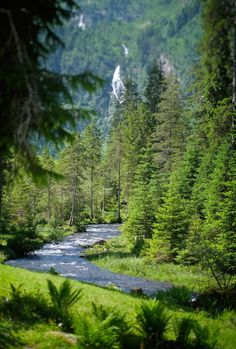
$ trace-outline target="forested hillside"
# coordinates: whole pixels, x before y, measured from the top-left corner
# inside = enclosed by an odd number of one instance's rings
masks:
[[[138,83],[140,91],[144,86],[147,73],[153,63],[161,58],[165,69],[174,69],[180,78],[185,89],[192,78],[191,68],[198,61],[197,46],[201,34],[200,23],[200,4],[198,0],[165,1],[139,0],[130,0],[117,2],[104,0],[100,1],[79,1],[80,11],[59,30],[60,36],[65,43],[65,48],[61,48],[48,60],[48,66],[54,71],[66,73],[77,73],[85,70],[89,70],[103,78],[105,82],[104,88],[93,96],[81,101],[81,93],[75,93],[79,102],[96,110],[101,118],[107,118],[109,113],[109,107],[112,89],[112,77],[117,65],[121,65],[121,76],[123,80],[129,76],[134,76]],[[102,122],[104,128],[107,129],[106,120]]]
[[[80,298],[80,291],[73,291],[70,282],[48,281],[48,292],[27,294],[8,282],[6,275],[0,283],[0,336],[0,345],[14,346],[15,335],[38,348],[48,348],[44,337],[42,346],[38,346],[37,327],[30,335],[24,323],[41,325],[40,331],[44,334],[55,330],[76,333],[67,347],[109,349],[164,349],[168,348],[199,349],[231,349],[235,348],[236,230],[236,14],[235,0],[154,0],[100,1],[90,0],[72,1],[36,0],[34,6],[16,7],[13,0],[9,0],[9,4],[0,10],[0,22],[5,23],[0,39],[1,88],[0,93],[1,126],[0,131],[0,262],[19,258],[39,249],[47,242],[54,243],[61,241],[67,235],[85,231],[88,224],[119,223],[120,237],[108,242],[102,240],[79,256],[76,244],[69,262],[75,268],[73,258],[90,258],[94,263],[118,273],[125,273],[174,284],[154,294],[156,300],[149,300],[141,288],[132,289],[132,302],[142,301],[139,310],[118,308],[125,296],[115,285],[107,284],[113,297],[106,299],[102,295],[109,291],[101,288],[86,296],[82,310],[77,303]],[[0,270],[11,270],[11,278],[19,284],[24,271],[15,276],[18,272],[3,265]],[[62,250],[55,248],[61,264],[66,268]],[[48,265],[50,274],[57,274],[56,262]],[[170,324],[170,313],[177,315],[178,320]],[[116,309],[104,307],[113,299]],[[46,280],[47,276],[37,275],[34,280]],[[88,109],[95,109],[98,114],[92,115]],[[82,288],[89,291],[90,286],[84,284]],[[103,87],[98,76],[105,81]],[[3,295],[7,288],[9,297]]]

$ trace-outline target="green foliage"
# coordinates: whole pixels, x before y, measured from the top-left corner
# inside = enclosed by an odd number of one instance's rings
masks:
[[[11,324],[4,320],[3,321],[0,317],[0,347],[3,348],[10,348],[18,346],[19,346],[23,343],[16,337],[16,335],[13,331]]]
[[[164,199],[163,205],[159,207],[156,216],[156,222],[154,226],[154,231],[152,240],[150,242],[150,253],[153,257],[162,262],[169,261],[173,261],[177,257],[180,250],[184,248],[184,246],[187,234],[189,222],[189,213],[186,206],[186,201],[181,198],[180,194],[176,192],[175,188],[170,187]]]
[[[11,294],[9,298],[1,298],[0,309],[1,313],[5,315],[6,317],[15,321],[29,323],[33,323],[44,320],[47,320],[51,318],[51,309],[47,301],[43,295],[38,291],[30,293],[25,293],[27,292],[21,290],[23,285],[16,287],[11,284]]]
[[[143,339],[145,349],[146,348],[155,348],[162,344],[168,324],[169,318],[167,314],[165,309],[161,303],[155,300],[150,300],[150,301],[142,303],[138,311],[137,318],[137,322],[139,327],[139,331]]]
[[[216,348],[217,341],[216,332],[213,338],[210,334],[208,330],[207,327],[203,327],[199,325],[196,321],[190,318],[182,318],[182,319],[175,322],[176,341],[181,348],[209,349],[213,349]],[[195,337],[191,338],[191,332],[193,332],[194,336]]]
[[[87,91],[94,90],[96,84],[99,80],[91,73],[71,74],[57,74],[54,69],[48,71],[45,67],[45,58],[55,49],[56,45],[62,45],[62,41],[52,28],[63,24],[65,20],[71,18],[74,11],[78,11],[78,6],[74,1],[68,0],[63,3],[56,1],[36,1],[33,8],[26,6],[23,12],[21,4],[15,6],[13,11],[11,3],[3,5],[0,15],[4,28],[1,38],[1,46],[3,50],[1,56],[1,81],[2,85],[1,104],[2,113],[1,120],[0,148],[2,153],[14,147],[25,158],[24,165],[34,173],[35,177],[39,177],[46,173],[42,169],[36,156],[36,144],[35,139],[41,139],[58,144],[63,140],[71,138],[69,127],[75,127],[78,113],[83,112],[83,108],[75,108],[72,92],[79,85]],[[9,37],[15,38],[9,42]]]
[[[59,289],[55,286],[51,280],[50,279],[46,282],[48,282],[48,287],[51,298],[52,304],[53,304],[55,308],[59,308],[67,310],[75,303],[81,298],[81,289],[72,291],[72,287],[69,280],[67,279],[61,284]]]
[[[146,103],[148,108],[152,115],[153,114],[158,111],[158,105],[160,101],[161,97],[161,94],[165,88],[164,77],[164,75],[161,64],[155,63],[149,72],[144,94],[146,98]]]
[[[209,0],[205,2],[203,9],[203,22],[204,36],[202,42],[202,57],[204,68],[202,78],[204,82],[204,90],[206,98],[215,105],[219,101],[231,96],[232,86],[232,67],[231,44],[233,29],[234,3],[230,0],[219,1]]]
[[[144,247],[145,241],[147,238],[151,238],[153,229],[153,225],[155,220],[154,204],[153,203],[155,199],[153,193],[151,184],[153,185],[157,184],[154,177],[155,176],[153,162],[152,154],[152,150],[149,145],[143,152],[144,153],[140,159],[140,164],[137,166],[134,181],[134,187],[131,198],[129,204],[129,214],[128,218],[122,227],[122,231],[124,234],[133,245],[133,252],[138,255]]]
[[[22,257],[35,250],[40,249],[43,245],[43,239],[38,235],[37,234],[34,227],[22,227],[20,230],[19,228],[14,231],[14,235],[7,240],[7,244],[4,248],[5,251],[8,256],[9,257],[13,258],[17,258]]]
[[[120,347],[119,339],[118,338],[117,327],[112,325],[111,324],[113,320],[113,315],[111,314],[101,321],[100,319],[80,318],[77,329],[78,337],[78,348],[81,349],[87,348],[94,349],[98,349],[102,348],[107,349],[119,349]]]
[[[52,316],[58,324],[61,324],[62,328],[66,331],[73,330],[73,324],[69,310],[70,310],[71,306],[77,302],[82,297],[80,289],[73,291],[70,281],[67,279],[61,283],[60,287],[58,289],[55,285],[50,279],[47,280],[48,288],[52,304],[53,304],[52,311]]]
[[[235,298],[236,300],[236,295],[235,284],[229,289],[212,289],[206,290],[206,291],[199,294],[197,298],[197,303],[199,307],[199,308],[203,309],[213,316],[217,316],[221,313],[227,310],[235,310],[236,308],[236,303]]]

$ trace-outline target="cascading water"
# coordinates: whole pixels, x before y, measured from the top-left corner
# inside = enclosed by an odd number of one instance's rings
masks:
[[[129,52],[129,51],[128,47],[124,44],[122,44],[122,46],[124,50],[124,55],[127,56],[128,56]]]
[[[83,30],[85,30],[86,26],[86,23],[84,21],[84,16],[85,15],[81,14],[79,20],[78,27],[82,29]]]
[[[112,85],[113,93],[118,101],[121,103],[123,102],[123,98],[125,90],[125,87],[121,78],[120,73],[120,65],[118,65],[115,70],[113,76],[112,81]]]

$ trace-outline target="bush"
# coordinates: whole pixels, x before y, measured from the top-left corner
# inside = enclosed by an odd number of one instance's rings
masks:
[[[43,241],[39,235],[37,233],[35,228],[31,226],[25,226],[21,228],[22,229],[17,228],[12,232],[14,233],[13,237],[9,238],[7,242],[6,249],[6,254],[11,258],[15,258],[22,257],[35,250],[40,249],[43,245]]]

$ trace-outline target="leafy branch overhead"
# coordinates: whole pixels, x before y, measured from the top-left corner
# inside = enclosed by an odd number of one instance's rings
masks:
[[[45,58],[59,45],[63,45],[62,40],[55,33],[55,26],[61,25],[79,11],[78,5],[72,0],[63,1],[50,1],[35,1],[31,4],[9,1],[0,8],[1,33],[0,44],[1,49],[0,62],[1,67],[0,80],[1,87],[0,96],[0,151],[4,152],[12,146],[26,157],[31,170],[38,169],[35,153],[36,140],[41,137],[47,141],[58,143],[70,137],[70,130],[77,125],[76,117],[80,117],[87,112],[74,103],[73,91],[81,86],[85,90],[92,93],[103,81],[90,72],[85,72],[71,75],[65,74],[58,74],[45,68]],[[64,104],[71,104],[74,108],[64,108]]]

